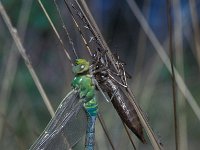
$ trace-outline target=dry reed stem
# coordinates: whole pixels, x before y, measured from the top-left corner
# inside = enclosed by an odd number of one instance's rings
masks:
[[[174,27],[173,27],[172,10],[173,10],[172,5],[172,1],[170,0],[166,0],[167,4],[167,11],[166,9],[167,15],[168,32],[169,42],[169,50],[170,64],[172,72],[171,74],[172,88],[173,104],[173,108],[174,122],[175,144],[175,149],[178,150],[179,148],[179,132],[178,117],[177,100],[177,94],[176,96],[177,90],[177,86],[175,82],[176,78],[175,79],[174,68],[174,47],[173,38],[174,40],[173,31]]]
[[[46,94],[36,74],[26,53],[26,52],[21,42],[16,29],[12,26],[11,22],[2,4],[0,0],[0,12],[5,23],[8,28],[9,31],[19,51],[21,55],[24,60],[27,67],[36,85],[41,95],[48,110],[52,117],[53,115],[54,117],[54,111]]]
[[[1,114],[5,114],[6,113],[8,100],[10,96],[12,87],[16,72],[18,63],[19,55],[19,53],[15,50],[16,48],[14,43],[12,43],[11,49],[9,53],[8,59],[4,61],[6,61],[7,62],[2,64],[6,64],[6,65],[5,71],[1,86],[2,87],[0,93],[0,110]],[[17,25],[18,32],[21,33],[22,41],[23,41],[25,33],[27,26],[29,16],[32,4],[32,0],[25,2],[27,0],[23,0],[19,16],[19,19]],[[3,127],[4,120],[1,120],[0,123],[0,139],[1,139]],[[8,41],[9,43],[11,42],[9,41]]]
[[[131,88],[134,89],[134,94],[137,95],[139,95],[136,93],[140,93],[142,87],[141,86],[142,84],[140,83],[144,80],[142,78],[142,74],[143,72],[141,70],[142,66],[144,63],[144,59],[146,50],[147,38],[142,28],[140,28],[138,39],[137,48],[137,53],[134,68],[134,82],[135,80],[134,84],[133,81],[130,85]],[[149,1],[145,1],[142,10],[143,8],[144,15],[146,16],[147,20],[149,16],[151,0]],[[138,142],[140,141],[136,141],[135,144],[136,149],[138,149],[140,143]],[[141,100],[143,99],[140,99],[139,103],[141,104]],[[148,6],[150,7],[145,7]],[[134,54],[129,54],[132,55]],[[147,93],[143,94],[144,95]],[[140,105],[143,106],[145,105]],[[151,87],[150,89],[152,89]]]

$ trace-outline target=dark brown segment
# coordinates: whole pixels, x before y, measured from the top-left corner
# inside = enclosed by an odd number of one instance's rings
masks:
[[[143,129],[140,121],[134,108],[134,107],[128,98],[124,93],[120,87],[118,87],[108,78],[106,82],[103,83],[106,84],[106,85],[108,89],[106,90],[110,98],[112,98],[112,103],[117,112],[123,121],[134,134],[144,143],[145,143],[145,141],[143,133]],[[111,90],[108,90],[109,89]]]

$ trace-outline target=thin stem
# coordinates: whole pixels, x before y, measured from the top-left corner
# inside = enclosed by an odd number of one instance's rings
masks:
[[[168,24],[169,40],[169,46],[170,58],[172,74],[171,73],[172,86],[173,102],[174,116],[174,120],[175,136],[175,144],[176,150],[180,149],[179,148],[179,136],[178,119],[177,107],[176,92],[176,86],[175,81],[174,68],[173,63],[174,65],[174,60],[173,56],[174,58],[173,45],[173,36],[172,32],[173,28],[172,19],[171,12],[172,14],[171,4],[171,0],[167,0],[167,20]]]
[[[27,67],[36,85],[41,95],[48,110],[52,117],[53,115],[54,117],[54,111],[46,94],[36,74],[34,70],[28,57],[24,48],[18,35],[17,30],[13,27],[9,18],[0,0],[0,12],[4,21],[6,24],[13,39],[21,55],[24,60]]]

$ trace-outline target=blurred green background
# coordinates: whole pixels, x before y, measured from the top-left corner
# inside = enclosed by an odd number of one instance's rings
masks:
[[[127,82],[129,82],[138,102],[146,115],[152,128],[163,144],[166,149],[175,149],[174,134],[174,124],[172,94],[172,83],[170,74],[160,57],[151,41],[145,33],[131,9],[129,4],[125,1],[115,0],[100,0],[96,1],[88,0],[87,3],[101,31],[113,53],[117,53],[126,63],[126,68],[133,78]],[[22,58],[21,57],[5,24],[1,16],[0,21],[0,124],[0,149],[14,150],[19,150],[28,149],[30,146],[43,130],[49,121],[51,117]],[[55,111],[63,97],[70,91],[71,81],[73,77],[70,63],[66,57],[61,46],[41,8],[36,0],[1,0],[13,24],[17,29],[30,60],[49,99]],[[173,25],[175,65],[197,104],[200,105],[200,71],[200,43],[199,38],[200,2],[196,0],[173,0]],[[179,89],[177,87],[177,94],[179,118],[179,125],[181,141],[180,142],[181,150],[198,150],[200,146],[200,121],[195,114]],[[136,0],[137,4],[160,43],[168,55],[168,35],[166,7],[166,2],[158,0],[146,1]],[[111,104],[108,104],[102,100],[101,109],[112,138],[117,149],[132,149],[130,142],[118,117]],[[70,15],[62,1],[57,0],[64,20],[69,31],[76,49],[79,56],[90,58],[77,30],[74,25]],[[69,41],[64,31],[54,4],[52,0],[47,1],[43,0],[44,5],[55,24],[61,36],[73,59],[74,58]],[[97,149],[109,149],[110,147],[98,122],[97,123],[97,135],[96,139],[97,145]],[[153,149],[149,141],[144,146],[133,136],[135,142],[139,149]],[[76,149],[83,149],[83,145],[79,144]]]

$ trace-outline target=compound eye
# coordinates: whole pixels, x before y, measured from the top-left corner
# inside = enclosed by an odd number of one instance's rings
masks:
[[[81,69],[84,69],[85,66],[83,65],[81,65]]]

